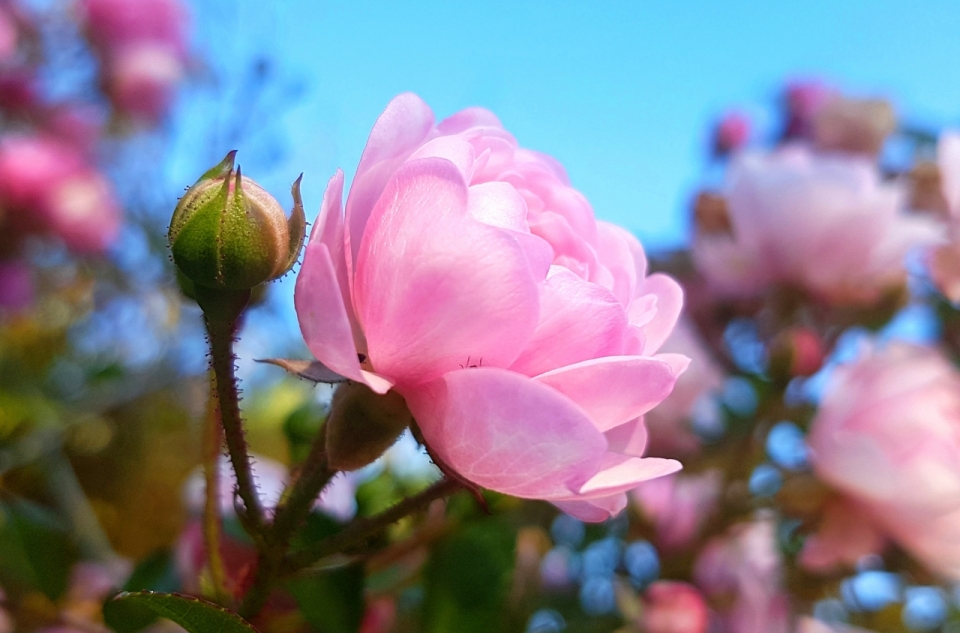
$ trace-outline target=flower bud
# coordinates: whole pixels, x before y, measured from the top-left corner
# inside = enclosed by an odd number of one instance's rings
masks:
[[[326,423],[326,448],[329,465],[336,470],[356,470],[374,461],[390,447],[413,420],[403,397],[394,391],[379,395],[363,384],[349,382],[341,385],[333,397],[331,410]]]
[[[724,156],[744,146],[749,139],[751,126],[749,118],[741,112],[733,111],[725,114],[717,123],[713,135],[713,151],[716,156]]]
[[[816,147],[824,151],[840,151],[858,153],[876,156],[880,151],[886,139],[897,127],[897,120],[894,108],[889,102],[881,99],[859,99],[836,97],[829,100],[817,114],[813,123],[813,134]]]
[[[698,233],[705,235],[731,235],[733,231],[726,199],[721,195],[707,191],[703,191],[698,194],[693,206],[694,225]]]
[[[781,332],[772,341],[770,349],[770,369],[772,373],[787,379],[798,376],[809,376],[817,372],[822,365],[826,354],[821,338],[812,330],[802,327],[796,327]]]
[[[231,151],[222,162],[207,172],[182,197],[174,212],[168,235],[174,261],[180,271],[197,286],[232,291],[246,290],[286,274],[296,260],[305,236],[305,218],[297,179],[292,188],[294,207],[289,221],[278,202],[253,180],[242,176],[239,168],[234,172],[235,151]]]
[[[923,213],[927,213],[944,218],[949,218],[950,212],[948,201],[944,195],[943,176],[937,163],[927,160],[921,160],[910,170],[907,180],[910,192],[909,203],[909,209]]]
[[[671,581],[657,581],[650,586],[644,595],[646,606],[641,617],[643,629],[651,633],[705,633],[709,623],[709,614],[705,599],[698,589],[688,583]]]

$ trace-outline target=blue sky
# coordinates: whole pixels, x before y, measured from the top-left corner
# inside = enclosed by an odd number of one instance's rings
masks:
[[[279,64],[279,83],[301,83],[306,90],[280,107],[262,109],[253,122],[253,133],[228,147],[221,142],[194,142],[176,177],[185,184],[235,146],[245,170],[286,202],[289,184],[302,170],[308,218],[316,216],[325,183],[339,166],[351,177],[374,119],[392,97],[405,90],[419,93],[441,118],[469,105],[491,108],[523,145],[554,155],[565,165],[575,186],[586,194],[599,217],[621,224],[638,235],[649,250],[680,245],[686,234],[686,203],[703,172],[704,150],[711,120],[728,107],[737,107],[754,115],[760,130],[772,127],[770,105],[786,77],[821,76],[854,93],[891,97],[907,120],[934,128],[960,122],[960,3],[845,0],[698,2],[693,0],[608,2],[521,0],[390,2],[303,0],[196,0],[195,15],[198,48],[230,83],[255,54],[268,54]],[[205,111],[188,101],[181,106],[194,117],[187,129],[200,129],[210,121]],[[293,321],[292,301],[282,299],[278,310]],[[291,277],[277,288],[278,298],[292,295]],[[281,161],[260,160],[276,147],[284,148]]]
[[[960,4],[953,2],[809,1],[801,2],[584,2],[533,0],[467,2],[391,2],[279,0],[272,2],[206,0],[197,6],[198,41],[220,61],[268,51],[280,62],[284,75],[303,80],[308,90],[283,113],[288,153],[282,171],[305,172],[305,199],[315,215],[325,182],[338,165],[351,175],[370,127],[390,97],[407,89],[419,93],[441,118],[471,104],[491,108],[523,145],[555,155],[567,168],[575,185],[589,197],[598,216],[624,224],[653,248],[682,241],[685,232],[684,205],[702,167],[703,148],[710,120],[729,105],[755,113],[761,128],[779,84],[787,76],[821,75],[859,93],[889,95],[909,119],[936,126],[960,121]]]

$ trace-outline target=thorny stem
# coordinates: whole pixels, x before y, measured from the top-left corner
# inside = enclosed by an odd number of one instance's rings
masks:
[[[214,401],[211,399],[208,409],[203,436],[203,460],[205,487],[205,496],[203,514],[203,535],[214,596],[217,601],[224,605],[228,603],[227,579],[220,548],[222,524],[220,505],[220,471],[219,464],[223,441],[221,428]]]
[[[233,297],[214,303],[209,296],[202,299],[198,291],[198,301],[203,309],[211,350],[211,364],[215,377],[215,390],[222,426],[230,460],[236,475],[238,494],[243,503],[247,519],[258,532],[262,533],[264,522],[264,512],[257,493],[251,470],[251,463],[239,408],[239,397],[235,372],[233,345],[240,315],[249,297],[249,291],[245,297]],[[253,534],[256,541],[260,534]]]
[[[399,502],[387,510],[375,516],[354,520],[340,532],[302,550],[286,560],[283,567],[284,574],[291,574],[308,567],[322,559],[333,554],[343,552],[360,544],[376,535],[393,523],[409,515],[424,509],[432,502],[450,495],[461,489],[463,484],[455,480],[444,478],[418,494]]]
[[[313,440],[310,451],[302,466],[295,482],[290,485],[286,494],[276,510],[272,531],[270,537],[272,542],[286,542],[310,512],[314,502],[332,478],[336,475],[336,471],[330,469],[326,453],[326,425],[324,425]]]
[[[325,449],[326,439],[326,424],[314,439],[309,453],[295,482],[290,486],[281,503],[276,510],[273,523],[267,535],[265,548],[259,553],[257,571],[253,583],[240,608],[240,613],[245,617],[252,617],[262,608],[281,572],[283,562],[288,553],[290,539],[310,512],[314,501],[337,472],[329,468]]]

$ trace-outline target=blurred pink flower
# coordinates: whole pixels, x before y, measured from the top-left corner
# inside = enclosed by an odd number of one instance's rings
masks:
[[[690,366],[679,378],[669,396],[644,416],[649,436],[647,454],[658,457],[679,458],[693,454],[699,450],[701,442],[689,425],[698,407],[703,406],[711,393],[720,391],[724,377],[721,369],[714,360],[698,334],[693,323],[686,319],[680,319],[673,331],[664,343],[660,351],[679,354],[691,358]]]
[[[715,511],[723,475],[719,471],[711,470],[694,475],[674,474],[643,483],[633,491],[633,497],[646,517],[655,525],[656,544],[664,550],[674,550],[682,548],[691,542],[697,535],[703,523]]]
[[[867,303],[877,300],[883,292],[905,284],[904,255],[913,247],[935,243],[943,239],[943,226],[932,218],[904,213],[904,193],[899,184],[884,182],[874,162],[850,155],[823,155],[795,143],[771,152],[745,152],[735,157],[729,170],[726,196],[731,232],[702,232],[695,237],[693,249],[696,266],[719,292],[733,296],[753,296],[775,283],[800,286],[820,299],[841,303]]]
[[[801,617],[796,628],[796,633],[873,633],[870,631],[857,627],[842,624],[828,623],[809,617]]]
[[[937,148],[937,164],[940,173],[942,192],[952,217],[960,219],[960,131],[954,130],[947,130],[939,136]]]
[[[18,31],[18,27],[14,17],[6,7],[0,5],[0,62],[6,61],[16,53],[19,38]]]
[[[709,613],[703,596],[697,588],[684,582],[658,581],[650,585],[644,594],[644,606],[641,617],[641,625],[646,633],[706,633],[709,621]]]
[[[125,114],[152,122],[158,120],[169,108],[177,86],[184,76],[187,59],[187,33],[188,19],[186,7],[181,0],[78,0],[88,36],[102,63],[107,90],[115,107]]]
[[[11,261],[0,261],[0,311],[6,311],[17,312],[25,309],[32,305],[34,298],[34,287],[29,265],[23,261],[13,260]]]
[[[817,115],[826,103],[836,94],[835,90],[823,82],[815,80],[799,80],[788,83],[785,90],[784,98],[787,120],[784,136],[788,139],[794,138],[809,139],[813,136],[813,124]]]
[[[940,291],[952,302],[960,302],[960,131],[949,130],[940,135],[937,150],[937,164],[942,194],[951,220],[950,233],[950,242],[933,250],[929,259],[930,273],[933,281]]]
[[[724,625],[723,631],[734,633],[787,633],[789,629],[789,605],[787,596],[782,587],[782,561],[776,544],[775,527],[773,517],[763,516],[751,523],[735,525],[725,536],[713,538],[701,552],[695,564],[694,575],[696,583],[708,596],[731,606],[721,614]]]
[[[814,120],[813,136],[816,147],[823,151],[836,151],[858,153],[872,158],[879,154],[887,138],[897,127],[896,113],[890,103],[882,99],[861,99],[834,95],[819,110]]]
[[[89,38],[93,46],[100,52],[146,42],[165,44],[183,57],[187,52],[187,33],[188,19],[187,8],[182,0],[78,0],[79,9]]]
[[[0,70],[0,109],[19,114],[31,114],[32,109],[37,109],[40,104],[38,81],[33,69],[18,67]]]
[[[359,633],[387,633],[392,630],[397,617],[397,607],[396,600],[389,596],[382,596],[369,599],[368,600],[360,626]]]
[[[881,552],[887,542],[870,517],[870,513],[853,499],[842,498],[829,501],[822,510],[822,515],[816,532],[808,536],[798,559],[799,564],[811,571],[830,572],[840,567],[853,567],[865,556]]]
[[[724,114],[719,120],[714,131],[713,148],[716,155],[725,155],[740,148],[746,144],[749,139],[751,128],[750,120],[744,113],[734,111]]]
[[[16,625],[8,611],[3,606],[6,601],[6,595],[4,590],[0,587],[0,633],[15,633],[16,629]]]
[[[947,359],[934,349],[899,343],[871,351],[856,361],[835,370],[812,424],[809,439],[812,461],[816,474],[853,501],[877,530],[903,547],[931,570],[956,581],[960,578],[960,376]],[[819,554],[824,557],[823,547],[832,541],[821,540]]]
[[[373,127],[343,212],[341,204],[343,175],[339,170],[330,182],[298,276],[295,300],[303,336],[314,355],[331,369],[382,394],[392,388],[404,396],[432,453],[465,478],[481,486],[519,497],[546,499],[584,520],[603,520],[626,506],[626,492],[642,481],[678,470],[678,462],[640,458],[646,438],[641,416],[668,395],[688,359],[674,354],[654,355],[672,329],[682,304],[682,291],[670,277],[646,274],[646,260],[638,241],[622,229],[595,220],[589,203],[571,186],[561,166],[552,158],[521,148],[490,111],[466,109],[435,125],[432,110],[415,95],[405,93],[392,101]]]
[[[51,233],[59,237],[70,248],[79,252],[101,252],[113,241],[119,229],[120,211],[108,181],[73,147],[49,136],[31,136],[9,135],[0,140],[0,202],[5,212],[5,219],[15,230]]]

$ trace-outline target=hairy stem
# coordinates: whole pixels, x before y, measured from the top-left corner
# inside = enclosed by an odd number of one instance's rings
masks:
[[[322,559],[333,554],[343,552],[359,545],[381,532],[393,523],[409,515],[424,509],[435,500],[449,496],[462,488],[462,484],[454,480],[445,478],[416,495],[405,499],[382,513],[371,517],[356,519],[337,534],[322,540],[290,557],[284,562],[283,573],[290,574],[310,566]]]
[[[283,562],[289,550],[289,543],[296,530],[309,514],[315,500],[337,472],[329,468],[325,447],[326,437],[326,424],[314,439],[308,456],[302,465],[299,475],[294,483],[290,485],[275,513],[273,523],[267,535],[266,547],[260,552],[254,581],[241,606],[240,613],[245,617],[252,617],[262,608],[280,575]]]
[[[212,302],[209,298],[202,300],[198,292],[198,301],[203,309],[211,350],[211,366],[214,373],[215,391],[219,413],[230,460],[236,475],[238,494],[244,505],[245,523],[253,526],[261,534],[264,523],[264,512],[257,493],[251,470],[251,463],[239,408],[239,397],[235,372],[233,345],[239,319],[249,297],[248,291],[242,300],[230,296],[231,301]],[[255,540],[259,540],[260,534],[252,534]]]

